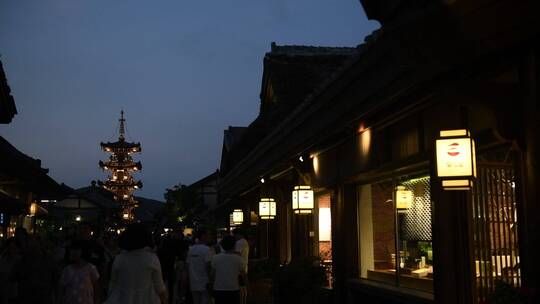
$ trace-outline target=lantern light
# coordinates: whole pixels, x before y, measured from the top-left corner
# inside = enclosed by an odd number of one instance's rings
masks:
[[[260,181],[261,183],[265,183],[265,179],[263,178],[261,178]]]
[[[30,216],[35,216],[37,212],[37,205],[34,201],[34,203],[31,203],[30,208]]]
[[[243,216],[243,211],[240,209],[234,209],[232,215],[232,221],[233,225],[241,225],[243,222],[244,214]]]
[[[82,216],[78,215],[75,217],[75,221],[80,222],[81,221],[81,217]]]
[[[470,190],[476,177],[476,164],[475,145],[474,141],[471,137],[469,131],[465,129],[449,130],[440,131],[440,136],[436,141],[436,150],[437,176],[441,179],[444,190]]]
[[[313,191],[310,186],[300,185],[302,186],[295,186],[292,192],[292,206],[295,214],[311,214],[314,207],[314,196]]]
[[[413,199],[413,192],[409,190],[407,190],[405,186],[398,186],[396,190],[396,196],[395,194],[396,202],[396,209],[401,210],[403,210],[410,209],[412,205]]]
[[[124,213],[123,214],[123,219],[125,220],[129,219],[129,214],[130,213],[126,212]]]
[[[265,220],[274,219],[276,215],[276,203],[274,199],[272,198],[261,198],[259,202],[259,214],[261,219],[267,219]]]

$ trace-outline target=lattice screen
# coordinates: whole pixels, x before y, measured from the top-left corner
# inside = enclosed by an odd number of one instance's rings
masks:
[[[517,287],[521,286],[521,280],[519,268],[519,254],[517,226],[518,226],[515,189],[516,188],[514,168],[507,163],[501,162],[497,164],[492,162],[488,164],[479,163],[477,181],[472,193],[472,213],[473,217],[471,222],[473,234],[476,275],[476,289],[479,302],[486,300],[489,294],[493,292],[497,280],[502,280],[511,285]]]
[[[430,181],[429,177],[425,177],[411,180],[401,183],[408,190],[413,191],[414,199],[411,208],[406,210],[400,210],[398,214],[399,220],[400,239],[410,241],[432,241],[432,205],[430,191]]]

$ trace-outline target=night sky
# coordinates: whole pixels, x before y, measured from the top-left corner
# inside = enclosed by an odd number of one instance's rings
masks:
[[[263,56],[270,50],[270,43],[333,46],[356,46],[378,26],[376,22],[368,21],[358,0],[193,0],[0,0],[0,54],[19,113],[10,125],[0,125],[0,134],[23,152],[42,161],[42,167],[49,168],[52,178],[76,188],[89,185],[92,179],[105,179],[106,174],[99,169],[98,161],[108,156],[100,150],[99,141],[116,141],[119,113],[122,108],[126,112],[128,139],[141,143],[143,152],[135,157],[143,162],[143,170],[135,176],[143,180],[144,188],[135,194],[162,200],[165,189],[179,183],[189,184],[215,171],[219,164],[224,129],[229,125],[246,126],[258,115]]]

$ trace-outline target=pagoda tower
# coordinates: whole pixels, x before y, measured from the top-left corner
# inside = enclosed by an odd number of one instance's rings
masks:
[[[127,142],[125,138],[125,123],[124,112],[121,111],[120,125],[119,130],[119,139],[115,142],[100,143],[102,150],[111,153],[108,161],[99,161],[99,165],[102,169],[111,172],[107,180],[103,182],[99,181],[98,184],[108,190],[115,194],[115,199],[122,207],[122,219],[129,221],[134,220],[134,209],[139,205],[133,196],[133,192],[138,189],[142,188],[142,182],[134,179],[132,175],[135,171],[141,170],[142,166],[140,161],[134,162],[131,154],[141,152],[141,147],[140,143],[135,143]]]

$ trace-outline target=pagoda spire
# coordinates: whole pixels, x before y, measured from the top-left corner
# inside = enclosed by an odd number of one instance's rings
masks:
[[[120,124],[119,133],[120,134],[119,137],[120,140],[125,140],[125,123],[124,112],[125,111],[121,110],[121,118],[119,120]]]

